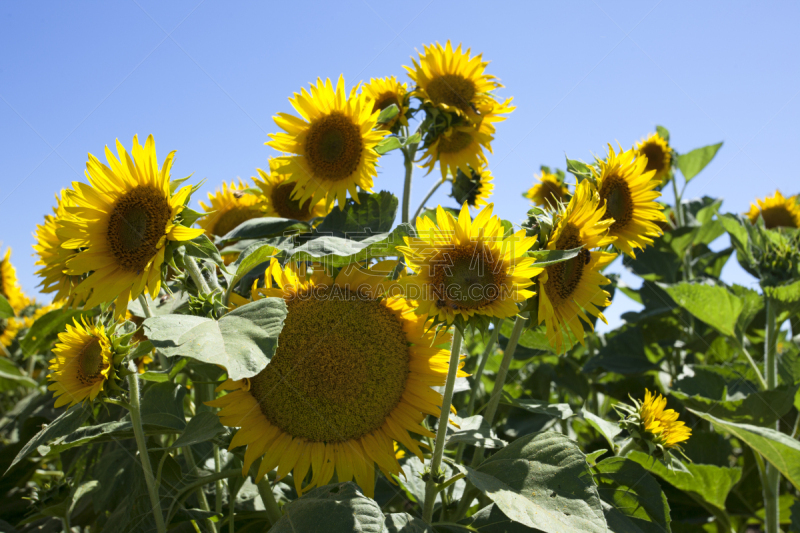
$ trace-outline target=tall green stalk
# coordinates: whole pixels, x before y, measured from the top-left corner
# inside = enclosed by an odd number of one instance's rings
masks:
[[[496,323],[491,336],[481,356],[478,367],[473,377],[473,384],[470,392],[470,396],[466,412],[468,417],[474,415],[474,409],[484,370],[488,360],[493,352],[499,336],[501,322]]]
[[[282,517],[282,513],[273,493],[268,476],[265,476],[257,485],[258,491],[264,504],[266,513],[267,513],[269,519],[273,526]]]
[[[455,327],[452,340],[450,360],[441,409],[433,453],[431,459],[429,477],[427,481],[423,511],[423,520],[431,524],[435,499],[438,492],[437,480],[441,466],[446,434],[453,394],[460,358],[462,339],[461,332]]]
[[[194,258],[187,255],[188,256],[184,256],[184,264],[187,271],[202,294],[208,294],[211,292],[210,288],[203,275]]]
[[[417,148],[417,144],[411,144],[401,149],[403,153],[404,159],[405,174],[403,195],[402,204],[402,222],[405,223],[409,222],[412,178],[413,174],[413,161]]]
[[[131,364],[129,370],[131,373],[127,376],[129,387],[129,410],[135,438],[139,452],[143,471],[148,492],[152,507],[158,533],[165,533],[166,529],[154,476],[148,453],[140,412],[140,393],[138,373],[135,365]]]
[[[501,364],[497,374],[491,396],[484,415],[484,420],[490,428],[492,426],[501,397],[508,371],[511,362],[527,318],[517,315],[512,332],[505,350]],[[472,461],[473,468],[481,463],[484,457],[484,449],[482,446],[477,448]]]
[[[778,364],[776,354],[777,333],[776,312],[774,303],[769,297],[765,295],[766,326],[765,331],[765,369],[767,389],[771,390],[776,388],[778,384]],[[773,464],[767,463],[765,470],[766,483],[764,485],[763,492],[765,507],[765,533],[778,533],[780,520],[779,511],[779,492],[780,474]],[[774,429],[779,430],[779,422],[776,422]]]

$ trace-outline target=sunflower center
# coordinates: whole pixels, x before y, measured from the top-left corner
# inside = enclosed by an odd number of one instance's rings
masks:
[[[401,323],[395,315],[379,301],[361,297],[357,294],[335,286],[322,293],[317,287],[313,292],[287,301],[288,312],[275,355],[265,369],[251,380],[250,392],[258,402],[265,417],[273,424],[294,437],[302,437],[313,442],[341,442],[360,437],[382,426],[387,416],[398,404],[404,391],[409,371],[409,346]]]
[[[472,143],[473,139],[472,135],[467,132],[461,131],[454,131],[449,135],[443,135],[439,138],[438,151],[441,153],[455,153],[465,149]]]
[[[769,229],[777,227],[798,227],[792,213],[784,206],[767,207],[761,211],[761,215],[764,221],[765,227]]]
[[[302,207],[298,201],[291,198],[294,187],[294,183],[282,183],[272,189],[271,195],[271,199],[274,209],[280,217],[296,220],[307,221],[312,218],[310,210],[311,204],[310,198]]]
[[[600,198],[605,201],[606,210],[603,219],[613,218],[614,222],[610,230],[612,232],[622,230],[628,225],[632,218],[633,212],[633,202],[631,193],[627,183],[621,178],[616,176],[612,176],[604,181],[599,193]]]
[[[395,93],[391,92],[387,92],[380,95],[376,100],[373,106],[373,112],[378,111],[382,111],[387,108],[394,104],[400,109],[400,103]]]
[[[477,309],[490,304],[499,298],[504,287],[505,277],[501,264],[497,261],[489,248],[483,242],[470,246],[459,246],[442,252],[437,259],[432,262],[433,270],[432,291],[439,308],[447,307],[455,310],[464,309]]]
[[[544,203],[554,206],[560,201],[564,200],[562,188],[557,184],[550,181],[545,181],[540,184],[541,186],[540,193]]]
[[[81,381],[86,382],[91,381],[98,376],[105,367],[105,361],[103,357],[103,347],[98,338],[92,338],[83,348],[79,356],[78,356]]]
[[[461,110],[466,111],[470,109],[472,100],[477,92],[473,82],[459,75],[453,74],[446,74],[431,80],[426,89],[431,100],[435,105],[443,104],[461,109]]]
[[[550,300],[556,302],[568,300],[579,286],[585,266],[589,263],[591,256],[589,251],[584,248],[580,250],[578,256],[563,262],[547,267],[548,280],[545,285],[545,289]],[[561,236],[556,243],[556,249],[563,250],[569,250],[582,246],[579,230],[570,224],[563,231]]]
[[[338,181],[347,178],[357,170],[360,162],[364,145],[359,127],[349,118],[341,112],[333,112],[312,123],[306,141],[306,155],[310,166],[315,176],[334,181]]]
[[[260,216],[260,212],[252,207],[240,206],[234,206],[220,216],[213,228],[213,234],[219,236],[224,236],[242,223],[246,221]]]
[[[161,240],[165,235],[165,228],[171,217],[171,208],[168,199],[163,192],[152,186],[140,186],[128,192],[117,200],[110,215],[106,234],[109,247],[119,266],[125,270],[140,273],[157,252]]]
[[[655,170],[657,174],[664,169],[666,165],[666,153],[660,145],[653,143],[648,143],[641,147],[639,151],[645,156],[647,157],[647,163],[645,171],[650,171]]]

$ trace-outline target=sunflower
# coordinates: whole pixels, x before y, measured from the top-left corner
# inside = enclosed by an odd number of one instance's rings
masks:
[[[549,343],[560,351],[564,343],[564,338],[574,338],[584,343],[584,329],[581,319],[592,327],[586,312],[607,321],[599,309],[610,305],[609,294],[600,287],[611,282],[599,271],[614,260],[616,254],[591,250],[614,242],[614,238],[606,234],[613,220],[604,218],[605,209],[588,179],[577,185],[575,194],[566,207],[555,216],[554,228],[547,246],[547,250],[567,250],[582,247],[577,257],[547,267],[539,277],[539,323],[545,322]]]
[[[638,142],[635,148],[637,156],[643,156],[648,160],[644,172],[656,171],[652,179],[656,180],[661,184],[666,183],[669,178],[671,168],[672,154],[672,150],[667,141],[657,133],[653,133],[648,138]]]
[[[536,176],[539,182],[531,187],[524,196],[533,202],[535,206],[556,208],[561,203],[566,203],[569,198],[569,191],[566,185],[558,176],[543,169],[540,176]]]
[[[747,215],[751,222],[755,224],[760,215],[763,218],[765,227],[769,229],[777,227],[783,227],[800,228],[800,206],[797,201],[796,197],[784,198],[782,194],[776,190],[775,195],[764,199],[765,200],[756,199],[757,204],[751,204],[750,210]]]
[[[691,435],[691,429],[685,426],[684,422],[678,420],[679,414],[671,409],[665,409],[668,400],[659,394],[654,394],[646,389],[644,401],[640,405],[638,411],[643,429],[652,436],[654,441],[666,448],[672,448],[689,439]]]
[[[207,214],[197,222],[209,237],[217,236],[222,237],[245,221],[263,216],[258,196],[246,193],[247,185],[239,179],[238,184],[232,181],[229,185],[223,181],[222,190],[217,189],[214,194],[208,193],[210,206],[200,200],[200,205]]]
[[[326,216],[331,209],[326,208],[325,199],[321,199],[312,206],[313,200],[307,200],[302,203],[297,199],[293,199],[293,191],[296,185],[291,180],[289,175],[279,173],[274,171],[274,159],[270,159],[270,172],[268,173],[261,169],[256,169],[259,175],[253,179],[262,192],[262,200],[265,211],[265,216],[283,218],[304,221],[308,221],[314,218]]]
[[[48,388],[54,392],[56,408],[66,405],[72,406],[86,399],[93,401],[104,387],[105,382],[113,377],[113,351],[111,341],[106,335],[104,326],[100,324],[95,325],[74,321],[74,325],[66,325],[66,331],[58,335],[59,341],[53,349],[55,358],[50,361],[50,373],[48,378],[54,382]]]
[[[5,348],[10,347],[19,332],[24,326],[24,322],[20,319],[16,317],[10,317],[7,319],[0,319],[0,344]],[[0,353],[7,354],[7,350],[0,350]]]
[[[666,221],[662,205],[654,201],[662,195],[655,189],[660,183],[654,179],[655,171],[646,171],[647,159],[642,156],[637,156],[635,150],[621,151],[618,155],[609,144],[609,156],[605,161],[598,160],[599,171],[592,166],[601,203],[605,209],[604,220],[614,220],[609,229],[609,235],[616,237],[615,246],[630,257],[634,257],[634,248],[644,249],[645,245],[653,245],[653,238],[664,234],[658,224]]]
[[[362,87],[363,92],[372,104],[372,111],[379,113],[393,104],[398,107],[398,114],[388,122],[377,126],[380,129],[390,130],[398,124],[408,127],[408,123],[406,115],[409,109],[408,100],[408,89],[407,84],[398,82],[394,75],[389,77],[380,79],[370,79],[370,82]]]
[[[508,105],[509,101],[499,105],[492,96],[492,91],[502,87],[495,77],[484,73],[488,62],[482,61],[482,54],[471,58],[470,48],[463,52],[460,43],[454,51],[451,44],[448,40],[444,47],[438,43],[424,47],[424,54],[419,54],[418,60],[412,57],[413,67],[404,67],[416,86],[413,94],[425,103],[455,114],[466,117],[476,123],[481,121],[482,115],[508,113],[514,109]]]
[[[494,178],[489,170],[485,168],[477,170],[470,168],[466,174],[460,170],[458,170],[452,184],[452,190],[451,195],[460,204],[466,203],[471,207],[479,207],[487,205],[487,200],[491,195],[495,185],[492,182]]]
[[[62,246],[67,249],[84,249],[67,261],[67,275],[91,274],[74,289],[78,293],[91,293],[84,307],[89,308],[104,302],[116,301],[115,318],[124,316],[129,300],[137,297],[146,290],[155,298],[161,286],[161,268],[165,258],[166,241],[185,241],[200,236],[204,230],[189,228],[175,223],[175,218],[184,208],[192,189],[190,185],[184,186],[175,194],[171,194],[170,171],[175,151],[170,152],[159,171],[153,137],[149,136],[144,147],[134,135],[131,156],[117,140],[118,160],[106,146],[106,156],[111,168],[107,167],[90,153],[86,173],[90,184],[73,182],[73,188],[65,192],[72,204],[64,208],[70,217],[60,221],[57,236],[64,241]]]
[[[486,125],[477,126],[465,125],[460,125],[448,128],[436,137],[434,141],[429,144],[421,159],[428,158],[422,165],[430,173],[438,160],[443,180],[447,177],[448,173],[455,176],[459,168],[464,172],[469,172],[469,168],[482,168],[488,163],[483,149],[492,152],[490,144],[493,138],[487,131]]]
[[[218,413],[223,424],[239,428],[229,448],[247,445],[242,473],[246,476],[255,460],[263,455],[255,481],[276,467],[278,480],[292,471],[296,492],[327,484],[335,470],[340,483],[354,478],[368,496],[374,495],[374,464],[387,475],[401,473],[392,441],[398,441],[422,459],[421,444],[410,433],[434,437],[421,423],[426,414],[439,416],[442,397],[430,387],[443,386],[448,368],[447,334],[438,334],[425,328],[425,319],[414,313],[413,303],[401,297],[383,296],[395,285],[383,281],[393,268],[383,272],[352,267],[342,269],[335,279],[322,271],[300,273],[293,265],[284,269],[273,259],[265,276],[266,287],[254,290],[254,298],[284,297],[289,311],[279,337],[277,351],[265,369],[252,378],[222,383],[218,390],[233,391],[207,404],[221,409]],[[302,487],[310,468],[312,473],[306,487]]]
[[[514,316],[519,312],[516,304],[533,296],[534,292],[527,289],[533,285],[533,279],[543,270],[534,265],[535,259],[525,255],[536,241],[536,237],[526,237],[524,229],[504,239],[505,230],[499,218],[492,215],[493,204],[489,204],[471,221],[469,207],[465,202],[457,220],[439,205],[435,222],[426,217],[418,218],[416,222],[418,237],[404,237],[405,245],[397,248],[415,274],[402,279],[406,288],[419,302],[418,312],[423,315],[434,316],[438,321],[451,323],[459,316],[466,320],[475,315],[503,318]]]
[[[6,298],[13,310],[18,313],[24,308],[29,305],[30,301],[24,293],[19,285],[16,275],[16,270],[10,261],[11,249],[7,248],[5,255],[0,261],[0,295]]]
[[[75,303],[74,289],[81,280],[80,276],[73,276],[66,274],[66,263],[78,253],[79,249],[69,249],[62,246],[62,241],[57,234],[59,221],[68,216],[64,207],[71,205],[63,190],[60,195],[56,196],[57,205],[53,210],[53,215],[46,215],[44,224],[38,225],[35,234],[36,244],[32,245],[38,258],[35,264],[41,267],[36,273],[42,280],[39,285],[44,293],[55,293],[54,301],[65,301],[71,305]]]
[[[373,106],[364,93],[358,95],[353,91],[346,95],[343,75],[339,77],[335,90],[329,78],[324,82],[319,78],[316,85],[312,85],[310,93],[303,88],[300,95],[296,93],[290,101],[302,118],[283,113],[274,117],[276,124],[286,132],[269,135],[274,140],[264,143],[278,151],[297,155],[278,157],[275,172],[290,175],[290,181],[295,183],[293,194],[302,204],[310,199],[313,205],[325,198],[327,208],[336,200],[342,209],[348,193],[358,202],[357,186],[369,192],[373,186],[373,178],[377,175],[376,164],[379,155],[374,149],[389,131],[375,129],[379,112],[373,112]]]

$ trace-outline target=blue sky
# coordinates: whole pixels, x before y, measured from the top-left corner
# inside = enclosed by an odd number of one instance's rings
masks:
[[[791,2],[612,2],[597,0],[566,2],[460,2],[439,0],[306,2],[135,1],[109,2],[3,2],[0,9],[0,143],[0,242],[13,248],[13,258],[24,290],[36,294],[31,235],[53,204],[55,192],[82,178],[88,151],[98,155],[118,137],[129,148],[133,134],[154,135],[161,160],[172,149],[178,150],[172,175],[207,179],[202,196],[225,180],[254,175],[256,167],[265,167],[271,150],[263,145],[269,133],[278,131],[271,118],[278,111],[291,111],[287,97],[318,77],[344,77],[348,84],[394,74],[407,80],[402,66],[426,43],[450,40],[463,43],[492,62],[488,70],[505,84],[501,96],[513,96],[517,109],[498,129],[489,162],[496,179],[494,200],[501,217],[520,222],[529,206],[519,194],[530,186],[540,164],[564,167],[564,156],[588,160],[615,140],[627,147],[662,123],[670,129],[675,149],[682,151],[725,140],[717,157],[690,186],[688,196],[710,195],[724,198],[723,210],[742,212],[756,195],[762,197],[779,188],[786,194],[798,192],[799,175],[793,164],[800,141],[800,33],[800,4]],[[402,158],[397,152],[383,159],[375,188],[402,193]],[[411,206],[417,205],[436,177],[417,173]],[[620,294],[608,314],[612,324],[633,304]],[[751,285],[752,281],[732,260],[725,273],[729,280]],[[442,192],[433,201],[453,204]]]

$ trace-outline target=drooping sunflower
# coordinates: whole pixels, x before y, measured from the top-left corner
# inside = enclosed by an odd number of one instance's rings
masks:
[[[598,160],[599,171],[592,167],[601,203],[605,209],[604,220],[614,219],[609,229],[609,235],[617,238],[613,245],[629,256],[634,257],[634,248],[644,249],[645,246],[653,244],[653,238],[664,234],[658,224],[666,221],[662,205],[654,201],[662,195],[656,188],[660,183],[654,179],[655,170],[646,171],[647,159],[642,156],[638,156],[634,150],[615,152],[610,144],[607,160]]]
[[[560,351],[565,343],[565,339],[574,339],[584,343],[584,327],[580,320],[592,327],[586,312],[606,321],[600,309],[610,305],[609,294],[600,287],[611,283],[600,270],[612,262],[617,254],[592,250],[614,242],[614,237],[608,236],[608,229],[614,220],[603,219],[605,209],[592,185],[587,179],[577,185],[575,194],[565,208],[555,216],[553,231],[547,245],[547,250],[567,250],[582,247],[577,257],[547,267],[539,277],[539,300],[538,321],[546,324],[547,336],[550,344]]]
[[[362,91],[372,103],[372,110],[379,113],[393,104],[397,106],[399,111],[397,115],[388,122],[377,126],[381,129],[391,130],[398,124],[408,127],[406,114],[409,108],[408,101],[408,89],[407,84],[398,82],[394,75],[386,78],[370,79],[369,83],[362,86]]]
[[[259,175],[253,179],[262,192],[262,198],[264,213],[266,217],[276,217],[304,221],[308,221],[314,218],[327,215],[330,210],[330,206],[326,208],[326,203],[324,198],[312,205],[313,200],[309,199],[302,202],[298,199],[293,199],[293,191],[296,184],[291,180],[289,175],[278,173],[273,170],[274,162],[270,159],[270,173],[260,169],[256,169]]]
[[[320,78],[308,93],[304,88],[289,101],[302,118],[279,112],[274,118],[276,124],[286,132],[269,135],[274,140],[264,143],[281,152],[295,155],[276,157],[275,172],[290,175],[290,181],[295,182],[294,197],[303,203],[310,199],[313,205],[324,199],[328,207],[336,200],[342,209],[348,193],[358,202],[357,186],[370,193],[373,186],[373,179],[377,174],[376,165],[379,155],[374,149],[389,131],[375,129],[379,112],[373,111],[373,105],[364,94],[346,93],[343,75],[339,77],[335,90],[329,78],[324,83]]]
[[[208,193],[210,206],[200,201],[201,206],[207,215],[199,219],[197,223],[209,237],[217,236],[222,237],[245,221],[263,216],[259,198],[255,195],[246,193],[247,185],[240,180],[236,184],[233,180],[230,184],[223,182],[222,190],[216,189],[214,194]]]
[[[48,377],[52,382],[48,388],[54,392],[56,408],[66,405],[71,406],[85,400],[93,401],[103,389],[107,380],[113,378],[113,351],[111,343],[102,324],[79,323],[75,320],[74,325],[66,325],[66,331],[58,335],[59,342],[53,347],[54,358],[50,362],[50,373]]]
[[[493,177],[490,170],[486,168],[475,169],[469,168],[468,173],[458,170],[452,184],[452,190],[451,195],[460,204],[466,203],[471,207],[479,207],[487,205],[487,200],[491,195],[494,188]]]
[[[776,190],[775,195],[765,198],[764,200],[756,199],[757,204],[751,204],[750,212],[746,213],[752,224],[761,216],[767,229],[778,227],[800,228],[800,204],[795,197],[784,198],[780,191]]]
[[[218,390],[232,391],[208,404],[221,409],[218,413],[223,424],[239,428],[229,447],[247,446],[242,473],[246,475],[257,458],[263,456],[256,476],[257,480],[276,467],[278,480],[292,471],[297,493],[328,483],[335,470],[340,483],[354,479],[370,498],[374,492],[374,464],[387,475],[401,473],[392,441],[397,441],[421,458],[420,444],[410,433],[433,437],[432,433],[421,425],[425,414],[439,416],[442,397],[430,387],[443,385],[447,376],[449,335],[428,331],[424,318],[414,313],[413,304],[402,297],[385,295],[393,286],[385,277],[390,270],[345,268],[334,279],[323,271],[301,272],[292,264],[283,269],[273,260],[265,276],[266,287],[254,290],[254,298],[283,297],[289,310],[274,356],[262,372],[252,378],[222,383]],[[304,488],[309,469],[313,472]]]
[[[524,196],[533,202],[534,205],[542,207],[556,207],[561,203],[567,202],[569,198],[569,191],[565,183],[555,174],[548,172],[543,169],[540,176],[536,176],[539,182],[535,184],[526,192]]]
[[[465,202],[457,220],[440,206],[436,209],[436,222],[426,217],[417,218],[416,225],[418,237],[404,237],[405,245],[396,249],[405,255],[406,263],[415,273],[402,279],[408,293],[418,302],[418,312],[423,315],[436,317],[438,321],[450,324],[459,316],[466,320],[475,315],[502,318],[514,316],[518,313],[517,304],[534,295],[530,289],[534,279],[543,269],[535,266],[535,258],[525,256],[536,241],[536,237],[526,237],[524,229],[504,238],[504,228],[499,218],[492,215],[493,204],[489,204],[472,221]]]
[[[7,248],[5,255],[0,261],[0,293],[8,302],[14,311],[18,313],[31,302],[21,289],[16,276],[16,271],[10,260],[11,253],[11,249]]]
[[[41,267],[36,273],[42,280],[39,286],[44,293],[55,293],[54,301],[64,301],[71,305],[76,304],[74,290],[81,280],[80,276],[72,276],[66,273],[68,261],[78,253],[79,249],[69,249],[62,246],[62,240],[56,235],[60,220],[68,216],[64,207],[70,204],[63,191],[56,197],[57,205],[53,209],[53,215],[46,215],[44,224],[38,225],[35,233],[36,243],[33,247],[38,258],[35,264]]]
[[[655,171],[653,178],[663,185],[668,179],[670,174],[672,158],[672,149],[669,145],[668,141],[662,137],[657,133],[653,133],[648,137],[638,142],[635,148],[637,156],[644,156],[647,160],[647,164],[644,172]]]
[[[420,159],[428,161],[423,161],[422,167],[427,169],[430,174],[438,160],[443,180],[447,177],[448,173],[455,176],[459,168],[464,172],[469,172],[469,168],[482,168],[488,163],[483,149],[492,153],[490,142],[494,139],[486,130],[486,125],[476,126],[464,124],[449,128],[440,134],[427,146],[426,150]]]
[[[672,409],[665,409],[668,400],[659,394],[654,394],[646,389],[644,400],[639,407],[639,414],[644,430],[651,434],[656,442],[667,448],[672,448],[689,439],[691,435],[691,429],[685,426],[684,422],[678,420],[679,416],[677,412]]]
[[[66,194],[72,204],[65,207],[68,217],[60,221],[56,232],[65,249],[83,249],[67,261],[67,275],[91,274],[74,289],[78,293],[91,293],[85,304],[88,309],[103,302],[115,301],[115,317],[120,318],[125,315],[129,300],[137,297],[146,290],[155,298],[161,286],[161,267],[164,262],[166,241],[186,241],[201,235],[204,230],[190,228],[177,224],[174,219],[182,211],[193,186],[184,186],[173,195],[170,189],[170,170],[175,152],[170,152],[159,171],[153,137],[149,135],[143,147],[134,135],[131,154],[117,141],[118,160],[107,146],[106,155],[110,169],[90,153],[86,172],[89,184],[73,182],[73,189],[67,190]]]
[[[420,54],[418,59],[412,57],[413,67],[404,67],[415,84],[414,95],[426,103],[448,112],[469,118],[473,123],[481,122],[482,115],[508,113],[514,109],[509,106],[510,100],[498,105],[491,92],[502,87],[495,77],[484,72],[489,62],[483,61],[481,54],[471,58],[470,48],[463,52],[460,43],[454,51],[449,39],[445,46],[435,43],[424,47],[424,54]]]

